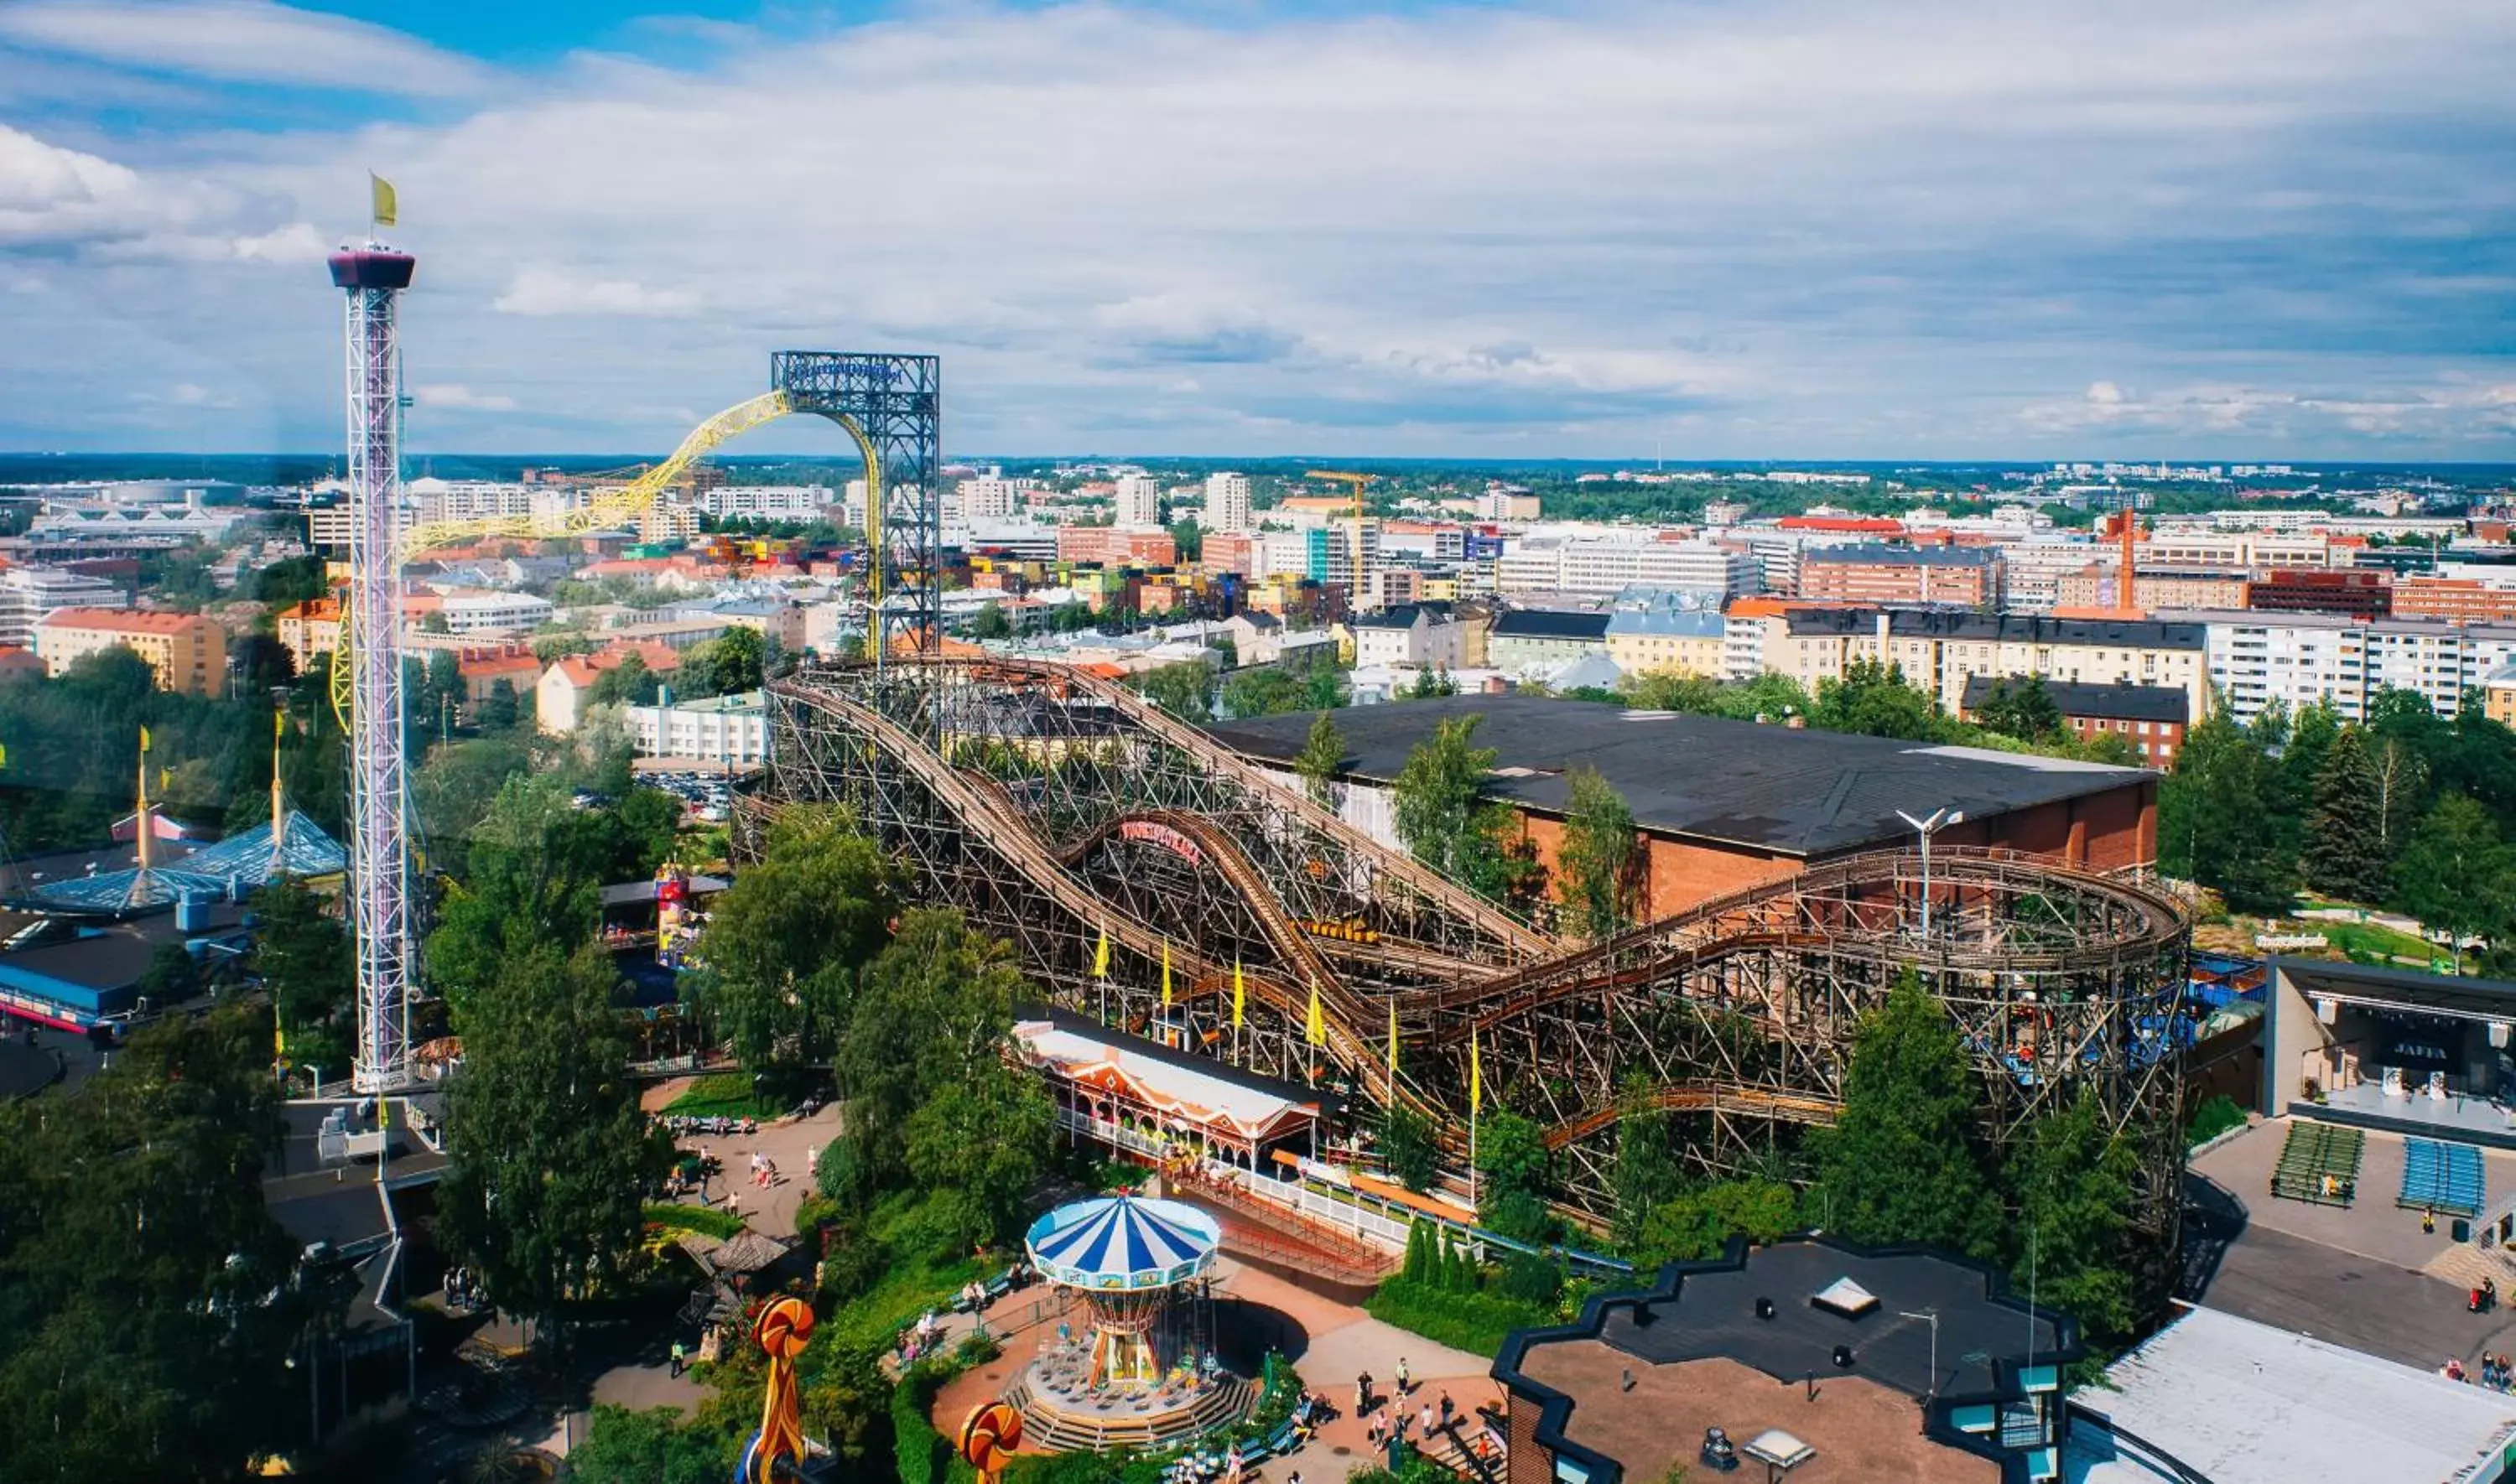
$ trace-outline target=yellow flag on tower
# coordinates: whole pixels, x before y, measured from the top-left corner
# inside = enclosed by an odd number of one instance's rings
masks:
[[[139,729],[140,749],[145,755],[151,749],[151,739],[150,734],[147,726],[143,725]]]
[[[398,193],[391,183],[370,171],[372,219],[376,226],[391,227],[398,224]]]
[[[1478,1036],[1472,1028],[1469,1079],[1469,1099],[1471,1106],[1472,1116],[1481,1110],[1482,1094],[1481,1059]]]
[[[286,714],[284,710],[274,709],[274,741],[283,740],[285,736],[286,726]]]
[[[1096,978],[1108,978],[1110,963],[1110,943],[1105,923],[1101,928],[1098,944],[1095,953],[1093,972]]]
[[[1161,978],[1161,1005],[1166,1010],[1173,1003],[1172,971],[1170,951],[1165,940],[1162,950]]]
[[[1311,1046],[1323,1046],[1326,1040],[1321,1003],[1315,983],[1311,989],[1307,1015],[1306,1038]]]
[[[1236,960],[1234,969],[1232,1018],[1232,1025],[1237,1030],[1243,1025],[1245,1009],[1245,988],[1240,962]]]

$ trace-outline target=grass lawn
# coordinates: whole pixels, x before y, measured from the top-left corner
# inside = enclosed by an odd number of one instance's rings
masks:
[[[744,1227],[740,1217],[718,1209],[685,1204],[648,1204],[642,1207],[643,1221],[667,1228],[693,1230],[721,1240],[730,1238]]]
[[[663,1110],[669,1116],[776,1118],[788,1110],[784,1107],[754,1095],[751,1073],[737,1071],[708,1074],[697,1078]]]

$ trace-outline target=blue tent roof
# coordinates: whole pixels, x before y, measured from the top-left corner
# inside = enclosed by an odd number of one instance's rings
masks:
[[[187,895],[215,898],[259,887],[276,877],[312,877],[338,874],[346,869],[346,850],[300,812],[283,815],[278,846],[274,848],[273,828],[266,823],[202,848],[172,866],[122,870],[39,886],[21,900],[29,907],[125,916],[165,909]]]
[[[1036,1266],[1053,1282],[1092,1290],[1157,1289],[1185,1281],[1213,1263],[1222,1237],[1215,1219],[1197,1209],[1176,1202],[1121,1196],[1094,1199],[1060,1207],[1042,1216],[1027,1231],[1025,1243]]]

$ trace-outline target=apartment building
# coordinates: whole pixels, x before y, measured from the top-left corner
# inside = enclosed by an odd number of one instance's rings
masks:
[[[1330,519],[1324,531],[1325,583],[1342,588],[1352,598],[1363,596],[1363,576],[1381,565],[1382,519],[1365,515],[1359,520],[1350,515]]]
[[[769,731],[763,691],[754,691],[698,700],[623,708],[638,756],[682,759],[746,768],[765,763]]]
[[[1727,623],[1721,611],[1652,609],[1637,611],[1620,610],[1611,615],[1606,631],[1606,655],[1621,671],[1629,675],[1659,674],[1693,674],[1715,678],[1726,672]]]
[[[304,676],[312,671],[315,655],[330,652],[338,646],[341,617],[340,602],[332,597],[304,600],[279,610],[274,619],[275,637],[292,657],[297,673]]]
[[[1798,594],[1811,600],[1996,608],[2002,598],[2000,555],[1987,548],[1908,547],[1864,544],[1804,551],[1799,561]]]
[[[1487,663],[1496,669],[1523,676],[1552,674],[1592,655],[1605,656],[1608,614],[1515,608],[1495,616],[1488,635]]]
[[[2387,687],[2415,691],[2442,717],[2459,710],[2467,693],[2480,693],[2493,676],[2516,660],[2516,625],[2453,623],[2427,619],[2362,620],[2339,614],[2213,612],[2190,615],[2207,626],[2210,681],[2224,694],[2232,716],[2247,721],[2277,701],[2293,710],[2327,698],[2346,720],[2364,720],[2374,697]]]
[[[982,476],[962,479],[956,488],[958,508],[962,522],[973,523],[1007,519],[1013,515],[1017,501],[1017,491],[1012,481],[996,476]]]
[[[1752,601],[1734,605],[1728,616],[1725,653],[1730,678],[1746,680],[1766,671],[1786,675],[1811,691],[1864,660],[1897,666],[1910,682],[1933,693],[1951,715],[1962,709],[1966,682],[1974,677],[2041,676],[2054,682],[2173,687],[2187,693],[2189,715],[2199,718],[2209,711],[2208,637],[2202,622],[2056,618],[2034,615],[1991,615],[1944,609],[1839,607]]]
[[[2298,612],[2337,612],[2365,620],[2388,616],[2392,610],[2392,592],[2388,573],[2368,567],[2306,568],[2276,568],[2248,583],[2244,607],[2262,611]]]
[[[0,574],[0,643],[31,648],[37,625],[49,614],[63,608],[119,609],[129,606],[122,588],[97,577],[61,568],[32,564],[12,566]]]
[[[58,678],[86,655],[116,647],[132,650],[149,665],[159,689],[194,695],[214,695],[226,680],[226,633],[218,624],[196,614],[95,608],[62,608],[50,613],[36,625],[34,648],[48,676]]]
[[[2238,569],[2189,568],[2136,566],[2134,572],[2134,604],[2145,612],[2203,608],[2237,608],[2246,606],[2247,573]],[[2060,609],[2114,608],[2118,598],[2119,563],[2090,563],[2060,578],[2055,585],[2053,606]]]
[[[2516,586],[2497,586],[2478,579],[2409,575],[2397,579],[2393,588],[2392,616],[2410,618],[2430,618],[2492,623],[2516,623]]]
[[[2085,605],[2063,594],[2063,579],[2085,572],[2098,552],[2085,537],[2053,535],[2002,542],[2003,608],[2015,612],[2043,612],[2062,604]],[[2098,600],[2111,604],[2111,596]]]
[[[1497,586],[1502,594],[1558,593],[1608,596],[1637,588],[1698,593],[1723,599],[1762,590],[1762,566],[1754,555],[1706,542],[1606,537],[1573,537],[1518,543],[1503,553],[1496,565]]]
[[[1098,563],[1104,565],[1170,566],[1176,559],[1176,544],[1169,531],[1160,529],[1130,529],[1123,526],[1063,526],[1056,531],[1056,558],[1063,563]]]
[[[1158,482],[1147,474],[1122,474],[1116,479],[1113,497],[1114,524],[1121,529],[1141,529],[1159,526],[1161,522],[1161,492]]]
[[[1407,603],[1389,607],[1385,611],[1359,616],[1351,623],[1357,668],[1383,666],[1454,671],[1465,667],[1464,630],[1445,604]]]
[[[1215,472],[1206,477],[1204,489],[1204,515],[1200,524],[1208,531],[1243,533],[1254,529],[1250,481],[1245,474],[1234,472]]]
[[[2190,697],[2179,687],[2079,684],[2046,681],[2043,688],[2061,716],[2064,725],[2083,742],[2109,732],[2132,744],[2150,766],[2170,769],[2190,721]],[[2004,683],[2014,683],[2016,679],[1978,675],[1967,680],[1961,715],[1971,721]]]
[[[681,652],[666,643],[649,642],[616,643],[590,654],[566,656],[549,665],[535,684],[535,715],[537,729],[547,734],[566,736],[575,732],[596,682],[605,672],[617,668],[634,653],[648,670],[668,680],[681,664]]]
[[[702,489],[692,500],[696,509],[712,515],[744,518],[776,519],[818,519],[831,514],[838,494],[828,485],[737,485],[724,484]]]

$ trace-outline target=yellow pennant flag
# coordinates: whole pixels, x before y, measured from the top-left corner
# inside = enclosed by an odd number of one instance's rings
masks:
[[[1165,940],[1162,950],[1161,1005],[1166,1010],[1170,1008],[1173,1002],[1172,973],[1170,950]]]
[[[398,194],[391,183],[370,172],[372,219],[376,226],[391,227],[398,224]]]
[[[274,741],[284,740],[286,727],[286,714],[284,710],[274,710]]]
[[[1093,972],[1096,978],[1108,978],[1110,964],[1110,943],[1105,923],[1101,928],[1099,939],[1095,954]]]
[[[169,789],[171,785],[171,768],[161,766],[159,770],[161,790]]]
[[[1326,1041],[1321,1004],[1318,990],[1315,983],[1311,989],[1307,1015],[1306,1038],[1311,1046],[1323,1046]]]
[[[6,753],[4,745],[0,745],[0,767],[5,767]]]
[[[1245,1007],[1245,989],[1240,963],[1237,959],[1234,968],[1232,1024],[1236,1030],[1243,1025]]]
[[[1481,1110],[1482,1094],[1481,1059],[1478,1036],[1472,1028],[1469,1079],[1469,1098],[1473,1115]]]
[[[139,728],[140,750],[145,754],[150,750],[151,744],[150,734],[147,726],[143,725]]]
[[[1394,1083],[1399,1071],[1399,1030],[1396,1004],[1394,996],[1388,1005],[1388,1028],[1387,1068],[1389,1074]]]

